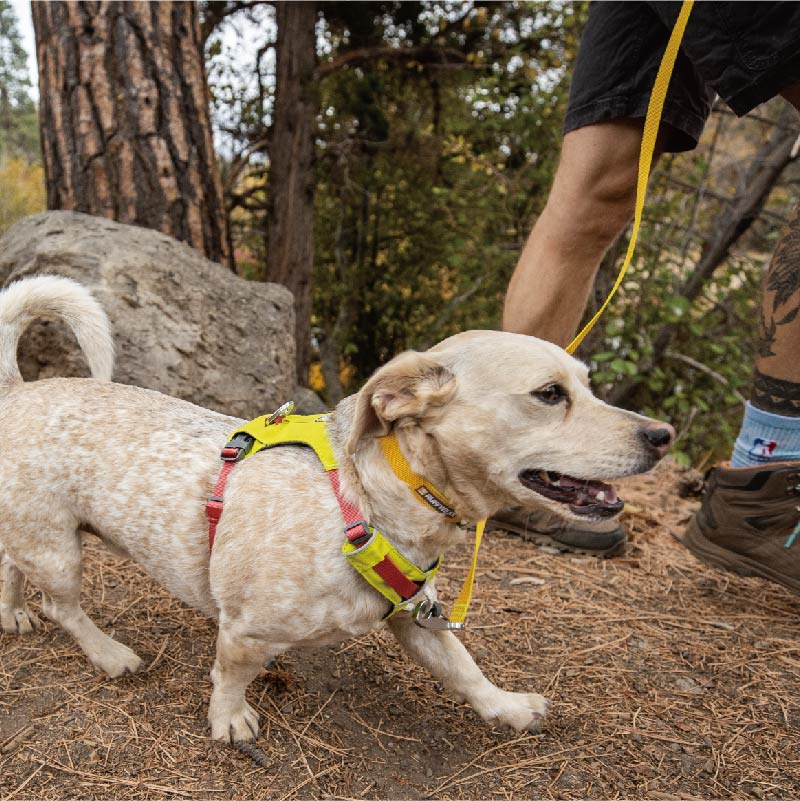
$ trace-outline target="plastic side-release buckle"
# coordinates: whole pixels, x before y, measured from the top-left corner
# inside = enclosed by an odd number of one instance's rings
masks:
[[[220,455],[221,461],[232,462],[238,462],[246,456],[253,444],[254,438],[247,434],[243,433],[238,433],[230,440],[222,450]]]

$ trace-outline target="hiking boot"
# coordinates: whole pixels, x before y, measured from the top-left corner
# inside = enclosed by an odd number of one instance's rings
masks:
[[[568,552],[589,555],[601,558],[607,558],[620,553],[623,549],[627,539],[625,531],[619,521],[619,516],[597,521],[588,521],[578,524],[566,520],[559,516],[543,510],[531,512],[518,508],[504,510],[489,520],[488,525],[516,534],[525,540],[556,549],[563,553]]]
[[[800,594],[800,462],[785,462],[744,468],[732,468],[725,464],[719,465],[710,472],[701,507],[689,523],[682,542],[697,557],[708,564],[745,576],[758,576],[781,584]]]

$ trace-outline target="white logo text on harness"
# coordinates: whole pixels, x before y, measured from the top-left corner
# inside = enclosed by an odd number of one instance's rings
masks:
[[[416,490],[417,494],[434,509],[448,517],[456,517],[455,512],[449,507],[441,501],[425,486],[421,485]]]

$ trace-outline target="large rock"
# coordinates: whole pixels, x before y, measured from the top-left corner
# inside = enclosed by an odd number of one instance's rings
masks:
[[[74,278],[92,290],[112,320],[117,350],[115,381],[154,389],[229,414],[250,418],[274,408],[292,396],[295,386],[293,296],[282,286],[244,281],[189,247],[169,237],[150,230],[72,212],[44,212],[17,222],[0,241],[0,285],[33,274],[57,274]],[[38,323],[32,327],[20,345],[20,369],[27,380],[63,375],[80,376],[89,374],[72,335],[59,323]]]

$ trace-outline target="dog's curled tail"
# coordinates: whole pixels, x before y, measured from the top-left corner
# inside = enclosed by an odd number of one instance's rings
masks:
[[[71,328],[83,352],[93,377],[102,380],[111,380],[114,362],[114,348],[108,316],[87,288],[68,278],[57,276],[37,276],[17,281],[0,293],[0,388],[23,380],[17,362],[17,350],[19,339],[31,322],[38,318],[61,319]]]

